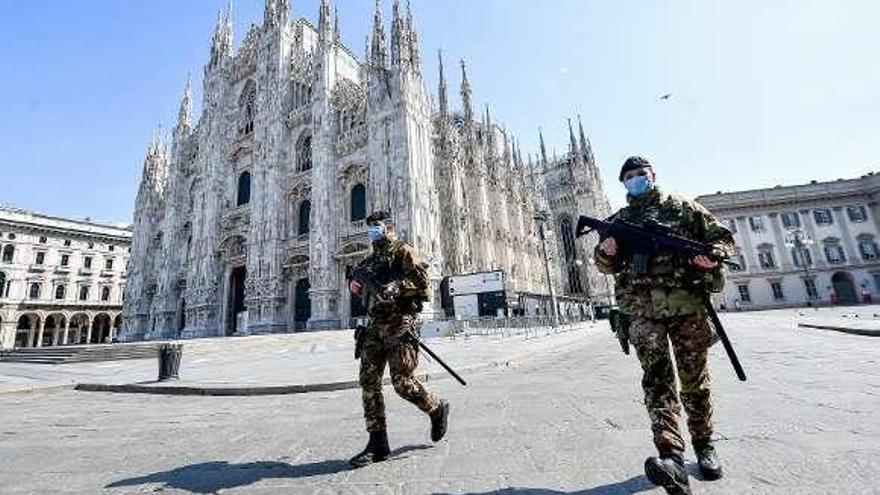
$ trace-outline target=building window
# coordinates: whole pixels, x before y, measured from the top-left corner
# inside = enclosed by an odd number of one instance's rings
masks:
[[[814,300],[818,299],[818,294],[814,278],[805,278],[804,281],[807,297],[808,300]]]
[[[5,297],[4,292],[3,292],[6,288],[6,275],[4,272],[0,272],[0,297]]]
[[[89,297],[89,287],[87,286],[82,286],[80,287],[79,296],[79,300],[82,301],[87,301]]]
[[[811,254],[809,250],[805,248],[792,248],[791,251],[794,264],[799,267],[810,266],[812,265],[812,259]]]
[[[296,147],[296,167],[297,171],[302,172],[310,170],[312,167],[312,136],[307,134],[301,137]]]
[[[84,258],[84,262],[83,265],[85,269],[91,269],[92,265],[92,257],[88,256]]]
[[[800,220],[797,212],[786,212],[781,214],[782,223],[784,228],[789,229],[800,227]]]
[[[775,282],[771,282],[771,288],[773,295],[774,301],[781,301],[785,299],[781,282],[777,281],[773,281]]]
[[[241,206],[249,203],[251,190],[251,176],[249,172],[245,171],[239,176],[237,186],[237,206]]]
[[[36,255],[35,263],[38,265],[43,265],[45,261],[45,252],[37,252]]]
[[[94,247],[94,243],[92,242],[87,243],[88,249],[93,249]]]
[[[764,232],[764,227],[763,218],[760,216],[753,216],[749,217],[749,221],[750,227],[753,232]]]
[[[29,294],[29,298],[32,299],[38,299],[40,298],[41,286],[39,283],[33,283],[30,285]]]
[[[844,263],[846,259],[842,246],[836,242],[828,243],[824,246],[824,251],[827,262],[831,264],[837,264]]]
[[[109,301],[110,299],[110,288],[108,287],[103,287],[102,290],[101,297],[101,301]]]
[[[768,248],[759,248],[758,253],[758,258],[761,268],[766,269],[771,269],[776,267],[775,260],[773,255],[772,248],[766,247]]]
[[[112,270],[113,268],[113,259],[107,259],[105,262],[105,270]]]
[[[860,236],[858,240],[859,242],[859,250],[863,261],[869,261],[877,259],[878,255],[878,251],[876,243],[872,236]]]
[[[311,205],[309,200],[303,200],[300,204],[298,218],[298,235],[305,235],[309,233],[310,227],[310,211]]]
[[[5,263],[12,263],[14,258],[14,250],[15,250],[13,245],[8,245],[3,248],[2,257],[2,261]]]
[[[13,233],[9,233],[7,236],[8,239],[10,240],[14,240],[16,239],[16,235]]]
[[[748,285],[738,285],[739,298],[742,303],[751,303],[751,298],[750,293]]]
[[[115,246],[113,245],[108,245],[108,249],[109,251],[113,251],[115,250]]]
[[[60,264],[65,267],[69,265],[69,255],[67,254],[62,254]]]
[[[70,247],[71,245],[71,240],[67,239],[65,241],[64,239],[63,245],[66,247]]]
[[[362,184],[357,184],[351,189],[350,208],[350,217],[352,222],[360,221],[366,218],[366,187]]]
[[[824,226],[833,224],[833,219],[831,211],[828,209],[818,209],[813,211],[814,219],[817,225],[822,225]]]
[[[850,205],[846,207],[848,216],[850,221],[855,223],[859,223],[867,221],[867,215],[865,207],[861,205]]]
[[[240,119],[239,126],[239,133],[247,135],[252,133],[254,128],[256,93],[256,84],[250,79],[245,85],[245,87],[240,97],[239,104]]]
[[[65,298],[66,292],[65,286],[61,285],[60,285],[56,287],[55,294],[55,299],[58,300],[62,300]]]
[[[43,236],[39,237],[39,243],[42,244],[46,244],[47,242],[47,237]]]

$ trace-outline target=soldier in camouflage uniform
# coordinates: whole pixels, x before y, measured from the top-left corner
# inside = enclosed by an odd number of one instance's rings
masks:
[[[708,349],[718,340],[703,305],[708,292],[719,292],[723,287],[723,275],[718,262],[704,256],[687,259],[663,253],[632,253],[609,236],[596,247],[595,257],[599,271],[615,275],[617,301],[620,308],[630,319],[629,335],[644,372],[642,382],[646,404],[659,457],[650,457],[645,464],[646,473],[651,481],[666,488],[668,493],[691,494],[683,460],[685,445],[679,429],[679,420],[682,404],[686,412],[692,442],[703,477],[712,480],[722,477],[722,469],[711,439],[713,433],[709,370],[707,364]],[[622,166],[619,179],[626,186],[628,205],[616,213],[615,217],[641,225],[651,220],[670,226],[678,234],[691,239],[713,244],[720,255],[733,255],[734,243],[730,231],[718,223],[708,211],[697,203],[662,192],[655,184],[656,177],[649,162],[642,157],[630,157]],[[680,395],[677,390],[673,362],[673,355],[681,386]]]
[[[390,368],[391,380],[396,393],[429,415],[431,422],[431,439],[436,442],[446,434],[449,404],[428,391],[413,374],[418,364],[418,344],[408,334],[410,330],[418,331],[417,316],[428,297],[429,283],[425,264],[413,248],[396,238],[390,216],[384,212],[375,212],[367,218],[368,231],[374,252],[360,264],[377,274],[377,281],[389,289],[382,294],[371,294],[366,302],[370,321],[364,333],[358,340],[360,363],[359,381],[361,386],[365,421],[370,438],[365,450],[350,460],[351,464],[358,467],[387,459],[390,453],[386,429],[384,398],[381,390],[386,362]],[[364,287],[352,280],[349,288],[354,295],[361,295]]]

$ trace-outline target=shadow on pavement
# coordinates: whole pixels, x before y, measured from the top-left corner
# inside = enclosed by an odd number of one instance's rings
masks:
[[[224,489],[246,486],[268,478],[301,478],[335,473],[351,469],[346,460],[332,460],[304,464],[296,466],[281,462],[265,461],[237,464],[231,464],[226,461],[215,461],[196,464],[134,478],[125,479],[109,484],[104,488],[112,488],[148,484],[162,483],[168,487],[200,494],[212,494]]]
[[[104,488],[114,488],[150,484],[162,484],[167,487],[199,494],[213,494],[225,489],[247,486],[265,479],[294,479],[333,474],[353,469],[346,460],[337,459],[296,465],[273,461],[264,461],[236,464],[225,461],[213,461],[186,466],[167,471],[121,480],[109,484]],[[402,454],[432,448],[428,445],[414,445],[399,448],[393,451],[391,461],[398,459]]]
[[[577,491],[566,492],[548,489],[536,488],[517,488],[513,487],[485,492],[461,494],[462,495],[628,495],[635,494],[651,490],[658,487],[649,482],[645,476],[641,475],[627,480]],[[435,495],[450,495],[445,493],[436,493]]]

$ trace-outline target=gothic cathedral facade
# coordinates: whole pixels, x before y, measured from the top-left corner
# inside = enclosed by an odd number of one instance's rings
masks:
[[[344,271],[370,253],[363,219],[373,210],[390,210],[400,236],[425,255],[436,294],[425,310],[426,315],[440,314],[439,282],[444,276],[502,269],[509,293],[541,295],[548,291],[537,221],[557,234],[546,239],[551,279],[558,293],[588,298],[601,291],[601,278],[588,262],[592,246],[573,237],[577,214],[605,215],[610,212],[589,142],[580,127],[579,141],[572,130],[570,150],[561,157],[548,157],[542,138],[540,153],[525,160],[515,138],[494,122],[488,110],[475,112],[465,65],[462,61],[461,111],[450,109],[442,58],[437,103],[433,102],[424,81],[418,36],[410,9],[394,4],[389,38],[378,5],[363,61],[340,42],[337,18],[328,0],[321,1],[317,28],[305,19],[293,20],[288,0],[267,0],[262,25],[252,27],[234,53],[230,8],[219,20],[211,42],[210,59],[204,70],[202,112],[194,124],[189,82],[181,101],[178,121],[170,141],[155,137],[148,148],[135,210],[131,261],[125,301],[125,340],[213,336],[343,328],[364,309],[348,294]]]

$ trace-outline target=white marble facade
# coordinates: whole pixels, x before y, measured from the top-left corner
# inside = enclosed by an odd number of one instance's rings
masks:
[[[155,138],[148,149],[136,205],[132,261],[125,308],[127,340],[262,333],[345,327],[362,310],[346,291],[345,269],[370,253],[363,218],[377,208],[391,211],[401,237],[426,255],[436,295],[425,309],[426,317],[440,315],[439,280],[449,275],[494,269],[504,269],[510,293],[543,294],[547,288],[535,223],[536,213],[546,210],[553,235],[549,248],[555,287],[562,294],[589,295],[593,279],[586,241],[572,242],[578,213],[607,214],[608,209],[591,148],[582,130],[563,157],[548,157],[543,148],[536,158],[525,160],[516,139],[490,118],[489,112],[475,111],[465,65],[462,61],[461,110],[451,109],[441,60],[441,80],[435,105],[423,80],[418,34],[410,11],[394,3],[389,37],[378,4],[363,61],[340,42],[336,15],[328,0],[321,1],[317,28],[305,19],[293,20],[288,0],[267,0],[262,25],[252,27],[234,54],[230,11],[220,18],[211,42],[210,59],[204,70],[202,114],[194,124],[189,84],[185,91],[170,144]]]
[[[121,317],[131,234],[130,230],[113,226],[49,216],[12,208],[0,207],[0,348],[58,346],[62,345],[112,342],[121,328]]]

